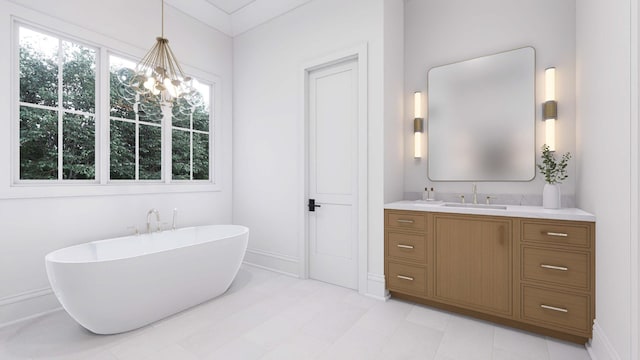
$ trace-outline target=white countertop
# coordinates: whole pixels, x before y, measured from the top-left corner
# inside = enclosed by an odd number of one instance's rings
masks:
[[[452,213],[514,217],[529,218],[564,220],[595,222],[596,219],[594,215],[577,208],[547,209],[540,206],[503,205],[506,209],[487,208],[475,207],[471,204],[465,204],[471,207],[459,207],[445,206],[445,202],[439,201],[428,201],[417,200],[413,201],[401,201],[385,204],[384,209],[434,212],[447,213]],[[501,204],[493,204],[498,206]],[[484,206],[480,204],[477,206]]]

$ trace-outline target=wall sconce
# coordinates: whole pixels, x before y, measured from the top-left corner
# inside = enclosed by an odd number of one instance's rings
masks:
[[[422,101],[421,92],[415,92],[414,95],[414,158],[418,159],[422,157],[422,134],[424,131],[424,123],[422,115]]]
[[[557,104],[555,92],[555,86],[556,70],[553,66],[549,68],[545,69],[545,101],[543,105],[543,118],[545,122],[545,144],[549,147],[550,151],[555,151],[555,124],[557,117]]]

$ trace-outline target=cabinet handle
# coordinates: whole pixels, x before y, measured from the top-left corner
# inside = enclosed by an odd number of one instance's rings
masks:
[[[549,265],[545,264],[541,264],[540,267],[542,268],[556,270],[564,271],[568,271],[569,270],[568,267],[560,266]]]
[[[414,220],[408,220],[402,219],[398,219],[397,222],[400,223],[414,223]]]
[[[405,276],[401,275],[397,275],[398,280],[399,279],[411,281],[414,281],[414,278],[412,277]]]
[[[397,246],[398,248],[409,249],[414,249],[414,246],[408,245],[398,244]]]
[[[568,237],[568,234],[566,233],[550,232],[546,232],[546,235],[550,236],[561,237]]]
[[[555,311],[559,312],[568,313],[568,309],[555,307],[554,306],[550,306],[542,304],[539,306],[544,309]]]

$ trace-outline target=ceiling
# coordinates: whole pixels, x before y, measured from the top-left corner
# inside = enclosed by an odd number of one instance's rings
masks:
[[[168,4],[194,18],[232,37],[240,34],[309,2],[313,0],[163,0]]]
[[[206,1],[230,15],[248,5],[256,1],[257,0],[206,0]]]

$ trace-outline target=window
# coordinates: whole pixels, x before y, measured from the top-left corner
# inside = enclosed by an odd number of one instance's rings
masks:
[[[210,112],[209,107],[210,87],[194,80],[196,93],[187,100],[183,99],[176,102],[172,109],[172,179],[177,180],[209,180],[209,124]]]
[[[213,84],[194,80],[195,92],[185,99],[176,100],[172,105],[160,105],[157,100],[141,97],[127,84],[134,72],[136,60],[111,54],[107,47],[91,46],[18,24],[17,37],[19,80],[19,96],[16,112],[19,119],[19,135],[16,128],[17,152],[15,181],[20,184],[48,184],[84,181],[101,185],[120,182],[150,183],[195,182],[213,184]],[[100,80],[100,74],[108,74],[108,79]]]
[[[156,99],[149,99],[138,95],[128,84],[134,74],[135,62],[111,54],[110,59],[110,180],[160,180],[162,176],[162,158],[161,153],[163,110]],[[187,97],[176,100],[166,111],[172,115],[165,123],[171,123],[171,180],[209,180],[209,139],[211,86],[194,80],[195,92]]]
[[[110,180],[160,180],[162,176],[162,159],[161,155],[162,141],[162,109],[158,102],[153,102],[143,99],[129,86],[128,82],[134,73],[135,62],[111,55],[110,60]]]
[[[96,97],[96,49],[83,45],[61,39],[20,26],[19,31],[19,114],[20,124],[19,138],[20,170],[19,179],[24,180],[58,180],[95,179],[96,169],[95,129]]]

